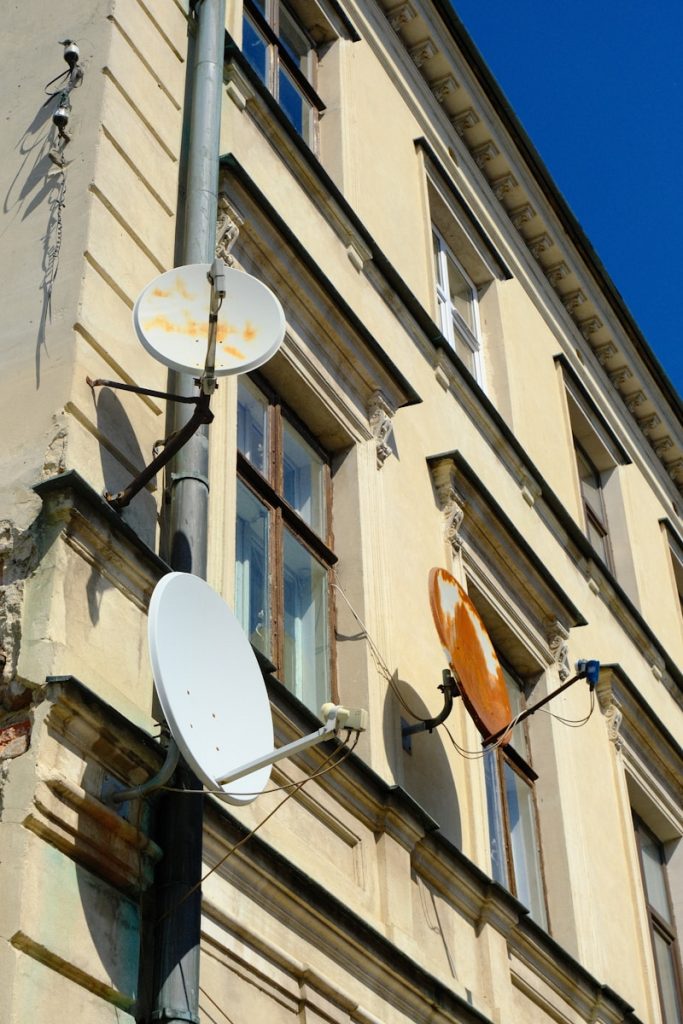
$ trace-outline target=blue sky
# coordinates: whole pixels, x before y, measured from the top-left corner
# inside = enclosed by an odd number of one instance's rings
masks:
[[[577,0],[565,6],[529,0],[452,0],[454,8],[477,46],[629,308],[649,344],[680,395],[683,390],[683,126],[683,0],[656,0],[650,5],[629,0]]]

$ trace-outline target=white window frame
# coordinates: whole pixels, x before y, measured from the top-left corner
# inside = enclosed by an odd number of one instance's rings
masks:
[[[436,281],[435,281],[439,321],[442,333],[457,355],[459,341],[471,352],[473,374],[478,383],[483,384],[483,369],[481,357],[481,334],[478,303],[478,289],[460,262],[454,254],[436,225],[432,223],[432,234],[435,244]],[[469,326],[451,300],[448,282],[448,258],[452,261],[471,290],[471,300],[473,331]]]

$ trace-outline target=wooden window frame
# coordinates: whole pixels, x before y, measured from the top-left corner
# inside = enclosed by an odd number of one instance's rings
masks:
[[[265,86],[284,111],[284,107],[279,101],[278,72],[281,65],[293,80],[296,88],[310,105],[311,113],[310,140],[303,132],[298,133],[315,153],[318,149],[319,127],[319,120],[325,106],[316,90],[317,82],[317,47],[306,27],[291,6],[280,0],[264,0],[265,14],[259,10],[253,0],[244,0],[243,18],[251,21],[258,33],[264,37],[266,42],[266,77]],[[310,44],[308,55],[310,70],[308,75],[303,72],[292,58],[279,34],[279,14],[281,6],[285,6],[289,15]]]
[[[280,678],[284,672],[284,527],[325,570],[327,575],[327,621],[326,628],[330,698],[338,700],[334,635],[335,608],[331,572],[338,559],[333,550],[331,459],[296,415],[258,375],[251,374],[247,377],[266,402],[266,427],[267,447],[265,463],[267,477],[237,449],[237,478],[267,511],[269,533],[268,566],[271,649],[267,656],[272,662]],[[284,458],[283,425],[285,420],[322,460],[325,510],[325,534],[321,537],[284,498]]]

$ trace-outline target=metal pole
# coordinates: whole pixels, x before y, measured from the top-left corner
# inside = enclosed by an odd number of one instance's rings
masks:
[[[159,825],[158,841],[164,852],[155,882],[156,889],[151,1020],[160,1024],[199,1024],[199,957],[201,926],[201,892],[203,800],[169,792],[162,797],[157,810]],[[223,78],[225,23],[225,0],[199,0],[193,7],[197,24],[188,147],[186,214],[179,263],[213,263],[215,247],[220,135],[220,113]],[[189,572],[206,579],[207,559],[208,486],[208,432],[205,425],[193,435],[174,460],[170,481],[171,500],[169,512],[170,564],[175,570]],[[199,395],[192,376],[172,373],[170,390],[186,397]],[[182,431],[193,413],[186,404],[173,405],[173,432]],[[177,775],[180,787],[197,788],[199,783],[182,763]]]

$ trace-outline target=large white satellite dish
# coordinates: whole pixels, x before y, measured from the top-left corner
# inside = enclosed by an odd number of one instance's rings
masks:
[[[199,376],[204,368],[207,354],[211,300],[211,285],[207,277],[212,264],[193,264],[174,268],[156,278],[140,293],[133,310],[133,324],[140,342],[153,357],[173,370]],[[221,376],[248,372],[263,364],[274,355],[284,338],[286,322],[281,303],[265,284],[250,275],[234,269],[224,268],[226,294],[217,315],[214,376]]]
[[[261,793],[269,779],[271,765],[321,742],[342,728],[359,733],[367,727],[367,712],[361,708],[348,709],[328,702],[320,711],[325,724],[316,731],[275,749],[270,705],[262,675],[252,649],[237,619],[222,598],[205,581],[194,575],[176,572],[164,576],[155,587],[149,606],[148,630],[150,657],[158,696],[173,738],[183,757],[209,790],[237,805],[249,803]],[[117,793],[117,802],[148,791],[162,783],[152,780],[139,789]]]
[[[148,626],[150,656],[158,696],[173,737],[186,761],[209,790],[223,789],[217,780],[231,768],[250,763],[273,748],[273,725],[267,692],[255,655],[239,623],[226,603],[206,582],[194,575],[175,572],[163,577],[154,590],[150,604]],[[270,776],[270,764],[229,783],[225,799],[230,803],[242,805],[250,802],[263,790]]]

